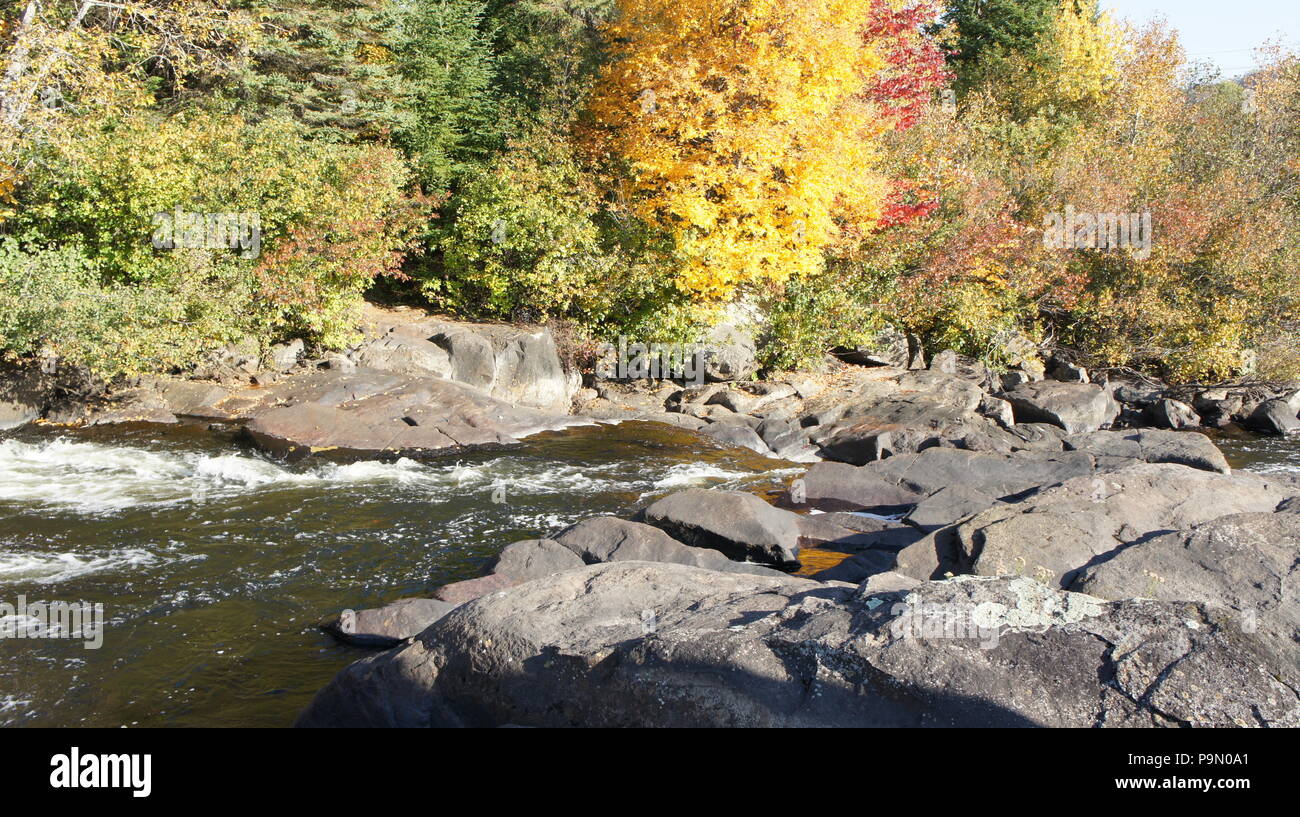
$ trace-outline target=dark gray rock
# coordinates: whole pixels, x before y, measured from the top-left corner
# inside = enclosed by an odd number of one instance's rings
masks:
[[[1017,422],[1044,422],[1057,425],[1072,434],[1096,431],[1113,422],[1119,413],[1119,405],[1107,391],[1095,385],[1049,381],[1019,385],[1003,395],[1013,404]]]
[[[1284,436],[1288,436],[1300,433],[1300,421],[1294,408],[1288,401],[1281,399],[1271,399],[1263,402],[1249,415],[1248,425],[1253,429],[1262,433]]]
[[[744,448],[766,455],[772,452],[757,433],[747,425],[716,422],[700,428],[700,433],[728,446]]]
[[[841,463],[827,462],[813,465],[790,490],[788,501],[791,506],[826,511],[868,511],[881,514],[901,513],[921,499],[921,494],[870,469]]]
[[[1097,432],[1065,438],[1064,443],[1067,450],[1087,452],[1098,458],[1115,458],[1136,460],[1156,464],[1164,463],[1185,465],[1193,468],[1227,474],[1231,470],[1223,454],[1208,437],[1199,433],[1144,429],[1131,431]]]
[[[900,550],[922,538],[923,534],[915,527],[890,520],[859,517],[857,521],[848,523],[850,527],[841,526],[833,520],[850,514],[814,514],[799,517],[802,546],[832,551],[852,553],[868,550]]]
[[[797,515],[774,507],[750,493],[691,489],[670,495],[650,505],[644,512],[644,521],[663,530],[674,539],[689,546],[718,550],[731,559],[787,568],[797,568],[800,536]]]
[[[379,608],[355,611],[350,609],[342,611],[340,615],[322,625],[322,629],[344,642],[358,646],[386,649],[418,634],[457,606],[444,601],[417,598],[398,601]]]
[[[1152,534],[1189,528],[1229,514],[1271,512],[1288,494],[1283,488],[1253,474],[1226,475],[1174,465],[1136,464],[1116,472],[1072,479],[1013,505],[995,506],[951,527],[941,529],[900,553],[895,571],[918,578],[941,577],[948,574],[1020,575],[1057,586],[1069,586],[1078,572],[1093,561]]]
[[[1148,410],[1152,423],[1159,428],[1177,430],[1197,427],[1201,425],[1201,418],[1192,407],[1178,400],[1164,398],[1155,402]]]
[[[930,533],[999,504],[999,500],[975,488],[961,484],[955,484],[944,488],[921,500],[903,520],[910,525],[926,533]]]
[[[1140,597],[1165,601],[1188,601],[1224,606],[1238,613],[1238,628],[1255,633],[1265,643],[1277,669],[1300,667],[1300,589],[1296,580],[1300,572],[1300,516],[1288,513],[1253,513],[1221,517],[1191,529],[1158,535],[1123,548],[1106,561],[1083,568],[1071,586],[1072,590],[1108,600]]]
[[[1086,384],[1091,382],[1087,369],[1076,364],[1063,360],[1053,359],[1049,374],[1055,381]]]
[[[726,572],[779,576],[784,574],[760,565],[729,560],[718,550],[688,546],[672,538],[662,530],[654,526],[609,516],[584,519],[555,536],[557,543],[566,548],[584,564],[596,564],[620,561],[639,561],[673,563]]]
[[[894,457],[865,467],[869,472],[886,481],[902,487],[922,497],[931,495],[946,487],[962,485],[996,498],[1010,500],[1030,492],[1080,476],[1091,475],[1095,472],[1095,458],[1085,452],[1019,452],[1008,454],[969,451],[949,448],[931,448],[918,453]]]
[[[837,585],[708,571],[676,565],[624,562],[557,574],[460,607],[401,648],[362,660],[343,670],[298,719],[298,726],[481,726],[692,727],[1299,726],[1295,674],[1276,679],[1263,667],[1260,642],[1223,622],[1216,609],[1194,604],[1145,601],[1109,602],[1055,590],[1022,578],[970,578],[920,585],[910,592],[865,595]],[[930,611],[956,611],[962,629],[928,630]]]

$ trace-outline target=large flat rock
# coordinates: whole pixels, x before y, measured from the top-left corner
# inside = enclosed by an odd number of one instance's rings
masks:
[[[526,583],[461,606],[400,648],[354,663],[324,688],[298,720],[299,726],[458,726],[715,727],[1296,726],[1300,720],[1294,673],[1276,679],[1264,666],[1261,644],[1206,605],[1147,601],[1108,602],[1047,587],[1025,578],[964,578],[883,594],[789,579],[715,572],[680,565],[624,562],[571,571]],[[950,613],[967,625],[933,628]]]

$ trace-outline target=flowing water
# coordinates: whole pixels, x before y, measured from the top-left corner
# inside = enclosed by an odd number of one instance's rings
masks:
[[[59,432],[23,431],[0,436],[0,603],[101,602],[106,606],[102,647],[88,650],[83,640],[0,638],[0,725],[286,726],[338,669],[368,652],[336,643],[316,627],[320,620],[348,607],[360,609],[428,593],[441,583],[477,576],[482,563],[512,541],[544,535],[588,515],[628,512],[658,496],[687,486],[717,486],[763,491],[803,470],[741,450],[716,448],[696,436],[660,424],[628,423],[539,435],[518,448],[426,461],[278,462],[238,445],[232,433],[191,426]],[[0,619],[0,633],[16,631],[18,621]]]
[[[516,449],[473,453],[455,459],[333,462],[317,458],[290,465],[239,446],[234,434],[196,426],[123,428],[54,433],[35,430],[0,435],[0,603],[67,601],[103,602],[106,624],[100,649],[86,649],[82,640],[0,638],[0,725],[286,726],[313,695],[339,669],[368,652],[336,643],[316,628],[320,620],[346,607],[362,608],[429,593],[437,584],[477,576],[482,563],[511,541],[545,535],[588,515],[625,514],[663,494],[689,486],[719,486],[763,492],[803,470],[741,450],[717,448],[700,437],[658,424],[626,423],[540,435]],[[1235,467],[1259,471],[1300,470],[1300,445],[1282,440],[1221,436],[1218,441]],[[0,634],[13,632],[18,622],[0,618]]]

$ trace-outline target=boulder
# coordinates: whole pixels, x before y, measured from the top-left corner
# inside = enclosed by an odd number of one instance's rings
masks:
[[[360,369],[352,373],[321,372],[304,375],[260,392],[259,403],[243,412],[253,417],[244,429],[257,445],[275,454],[294,455],[329,450],[363,454],[444,451],[480,446],[515,444],[521,438],[540,431],[565,427],[576,421],[570,418],[512,406],[470,387],[447,380],[401,377]]]
[[[752,334],[735,325],[723,324],[712,329],[703,340],[700,355],[706,379],[711,382],[737,381],[747,379],[757,370],[756,345]]]
[[[284,343],[272,345],[267,352],[267,360],[268,368],[278,372],[287,372],[294,368],[302,357],[305,350],[305,343],[300,337]]]
[[[921,494],[868,468],[832,462],[814,464],[799,480],[787,495],[790,506],[827,511],[868,511],[880,514],[901,513],[922,499]]]
[[[920,501],[903,519],[906,523],[926,533],[940,529],[1001,503],[999,500],[975,488],[962,484],[955,484],[943,488]]]
[[[883,550],[898,551],[922,538],[923,534],[915,527],[890,520],[861,516],[847,527],[835,523],[834,518],[841,518],[850,514],[817,514],[798,517],[802,546],[837,552],[854,553],[869,550]]]
[[[1271,399],[1260,403],[1249,416],[1248,425],[1253,429],[1261,433],[1285,436],[1300,433],[1300,419],[1297,419],[1297,414],[1291,403],[1283,399]]]
[[[554,573],[582,567],[586,563],[571,550],[558,542],[550,539],[535,539],[516,542],[503,549],[501,553],[490,562],[484,573],[501,575],[516,582],[527,581]]]
[[[789,569],[798,567],[799,533],[797,515],[774,507],[750,493],[692,489],[670,495],[650,505],[644,512],[644,521],[663,530],[674,539],[689,546],[718,550],[729,558]]]
[[[1162,534],[1132,543],[1104,561],[1082,569],[1070,589],[1104,599],[1145,598],[1167,601],[1189,601],[1223,606],[1239,613],[1237,627],[1258,633],[1278,669],[1300,667],[1300,591],[1294,578],[1300,570],[1300,516],[1288,513],[1253,513],[1224,516],[1187,530]]]
[[[1201,425],[1201,418],[1192,407],[1183,402],[1167,398],[1163,398],[1155,402],[1148,410],[1151,422],[1159,428],[1177,430],[1197,427]]]
[[[43,386],[40,373],[32,369],[20,368],[16,366],[0,365],[0,431],[16,428],[41,418],[44,410],[51,402],[49,393]]]
[[[1044,422],[1057,425],[1072,434],[1096,431],[1113,422],[1119,413],[1119,405],[1107,391],[1096,385],[1051,381],[1019,385],[1004,395],[1013,406],[1017,422]]]
[[[1049,374],[1055,381],[1086,384],[1091,382],[1087,369],[1074,363],[1059,359],[1053,359]]]
[[[1085,451],[1100,459],[1135,460],[1156,464],[1164,463],[1185,465],[1197,469],[1227,474],[1231,470],[1223,454],[1207,436],[1199,433],[1144,429],[1129,431],[1105,431],[1067,437],[1063,442],[1066,450]],[[1122,467],[1125,463],[1114,463]]]
[[[715,422],[700,428],[700,433],[728,446],[748,449],[760,454],[769,455],[771,451],[758,434],[749,425]]]
[[[455,608],[455,604],[434,599],[415,598],[398,601],[379,608],[355,611],[350,609],[343,610],[340,615],[321,625],[324,630],[343,642],[358,646],[386,649],[418,634]]]
[[[51,423],[86,427],[130,423],[172,424],[177,422],[176,416],[171,412],[168,402],[157,392],[149,388],[129,388],[115,391],[111,396],[73,405],[67,409],[51,410],[45,419]]]
[[[394,374],[430,378],[449,378],[452,372],[451,362],[446,350],[425,339],[405,337],[389,334],[364,343],[352,353],[351,358],[357,367]]]
[[[492,573],[481,577],[447,584],[436,589],[432,595],[434,599],[456,605],[463,604],[483,596],[503,591],[520,583],[520,582],[503,574]]]
[[[1223,622],[1221,614],[1205,605],[1147,601],[1110,602],[1048,588],[1024,578],[969,578],[919,585],[912,591],[876,594],[788,579],[720,573],[677,565],[624,562],[553,575],[459,607],[404,646],[351,664],[322,690],[296,722],[300,727],[491,727],[495,726],[674,727],[944,727],[1300,726],[1294,672],[1279,679],[1263,668],[1260,642]],[[934,627],[935,613],[955,619],[954,625]]]
[[[870,339],[853,347],[839,347],[832,350],[832,354],[848,363],[867,366],[891,366],[905,369],[910,367],[912,352],[907,334],[893,327],[886,327],[878,332]]]
[[[950,486],[961,485],[999,499],[1012,500],[1031,492],[1081,476],[1092,475],[1096,469],[1094,457],[1084,452],[1018,452],[1008,454],[970,451],[947,448],[932,448],[913,454],[894,457],[865,467],[871,474],[919,495],[917,501]]]
[[[733,561],[717,550],[685,545],[654,526],[609,516],[584,519],[555,536],[555,541],[577,557],[581,564],[596,564],[620,561],[638,561],[682,564],[716,571],[778,576],[785,574],[760,565]]]
[[[1113,473],[1072,479],[1013,505],[998,505],[948,528],[941,529],[900,553],[895,570],[919,579],[940,578],[948,574],[1021,575],[1056,586],[1068,587],[1080,570],[1104,556],[1152,534],[1189,528],[1229,514],[1271,512],[1289,494],[1281,487],[1252,474],[1225,475],[1174,465],[1136,464]]]

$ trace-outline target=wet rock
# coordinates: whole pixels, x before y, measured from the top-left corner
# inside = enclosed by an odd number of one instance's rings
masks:
[[[1146,601],[1110,602],[1055,590],[1022,578],[968,578],[920,585],[907,593],[859,594],[848,588],[786,579],[720,573],[676,565],[625,562],[558,574],[464,605],[398,649],[359,661],[338,674],[299,718],[298,726],[585,726],[589,727],[958,726],[1292,726],[1300,724],[1293,674],[1277,680],[1262,666],[1259,642],[1224,623],[1215,609],[1195,604]],[[968,623],[960,633],[926,631],[926,610],[958,611]]]
[[[342,611],[340,615],[322,625],[322,629],[342,641],[356,646],[387,649],[418,634],[455,608],[455,604],[437,600],[416,598],[398,601],[379,608],[355,611],[350,609]]]
[[[644,512],[644,521],[661,529],[674,539],[690,546],[718,550],[731,559],[790,569],[798,566],[799,534],[797,515],[774,507],[750,493],[693,489],[673,494],[650,505]]]
[[[766,455],[771,453],[768,447],[754,430],[747,425],[715,422],[700,429],[700,433],[726,445],[748,449],[758,453]]]
[[[177,420],[169,405],[159,393],[149,388],[120,389],[108,397],[74,405],[69,408],[50,411],[46,418],[51,423],[86,427],[135,423],[174,424]]]
[[[1045,422],[1057,425],[1072,434],[1096,431],[1113,422],[1119,413],[1119,404],[1101,387],[1089,384],[1044,381],[1019,386],[1005,393],[1005,397],[1013,404],[1017,422]]]

